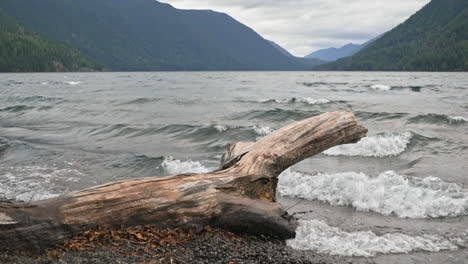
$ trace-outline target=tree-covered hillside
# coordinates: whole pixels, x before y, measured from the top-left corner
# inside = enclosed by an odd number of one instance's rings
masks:
[[[317,70],[351,70],[366,71],[371,70],[394,71],[468,71],[468,0],[433,0],[402,24],[387,33],[353,56],[339,60],[335,62],[318,66]]]
[[[100,70],[101,66],[89,59],[84,57],[77,51],[72,49],[64,44],[51,40],[40,34],[32,31],[24,27],[20,24],[12,17],[8,15],[0,9],[0,72],[41,72],[48,71],[52,72],[61,71],[69,71]]]
[[[169,5],[152,0],[0,0],[0,7],[22,22],[34,28],[79,49],[82,53],[104,64],[113,70],[277,70],[292,70],[305,69],[305,66],[281,53],[254,31],[225,14],[207,10],[179,10]]]

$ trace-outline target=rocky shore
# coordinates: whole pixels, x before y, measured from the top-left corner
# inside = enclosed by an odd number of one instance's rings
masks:
[[[354,263],[352,259],[318,254],[311,252],[304,252],[296,251],[286,246],[286,242],[266,237],[256,237],[241,235],[237,235],[219,230],[205,230],[201,233],[194,235],[189,232],[171,231],[164,230],[157,235],[160,239],[156,241],[151,238],[156,236],[152,233],[139,229],[134,230],[116,231],[90,231],[84,235],[73,239],[59,247],[40,254],[28,252],[4,252],[0,254],[0,263],[25,264],[60,264],[64,263],[71,264],[99,263],[108,264],[130,263],[153,264],[159,263],[164,264],[169,263],[214,264],[219,263],[228,264],[281,263],[302,263],[306,264],[313,263]]]

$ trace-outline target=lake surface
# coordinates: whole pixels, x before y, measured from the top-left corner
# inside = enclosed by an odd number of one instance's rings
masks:
[[[0,193],[7,198],[25,201],[43,199],[110,181],[187,172],[206,172],[216,168],[227,143],[238,141],[253,141],[289,123],[329,111],[352,111],[369,130],[369,137],[356,144],[336,147],[296,165],[281,175],[278,191],[278,199],[302,220],[296,239],[288,241],[289,245],[297,249],[351,257],[358,261],[375,261],[379,263],[468,263],[468,73],[241,72],[204,72],[200,73],[82,73],[38,74],[0,74]]]

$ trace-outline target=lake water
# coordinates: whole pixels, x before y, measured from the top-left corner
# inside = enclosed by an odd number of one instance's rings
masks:
[[[354,145],[337,147],[302,162],[282,174],[278,190],[278,199],[302,220],[296,239],[288,241],[289,245],[297,249],[351,257],[357,261],[375,261],[379,263],[468,263],[468,73],[241,72],[201,72],[197,73],[82,73],[38,74],[0,74],[0,193],[7,198],[25,201],[43,199],[110,181],[187,172],[206,172],[216,168],[227,143],[238,141],[253,141],[289,123],[325,112],[346,110],[354,112],[360,122],[369,128],[369,137]]]

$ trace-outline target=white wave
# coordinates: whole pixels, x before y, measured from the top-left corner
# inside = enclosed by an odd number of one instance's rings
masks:
[[[262,137],[268,135],[274,131],[270,127],[266,126],[262,127],[258,126],[254,126],[253,128],[256,134]]]
[[[392,87],[387,85],[378,84],[376,85],[372,85],[371,88],[375,90],[387,91],[391,90]]]
[[[301,221],[299,226],[296,231],[296,238],[287,241],[287,245],[295,249],[302,250],[312,250],[324,254],[344,256],[352,256],[371,257],[378,254],[399,253],[408,253],[414,251],[438,252],[444,250],[457,250],[459,247],[459,243],[462,243],[461,238],[450,239],[435,235],[412,236],[401,233],[388,233],[380,236],[370,231],[352,232],[347,232],[335,227],[330,227],[324,222],[316,220],[311,220],[307,221]]]
[[[229,129],[227,128],[229,127],[222,125],[215,125],[214,128],[219,132],[223,132]]]
[[[26,166],[22,167],[0,167],[0,198],[12,199],[20,201],[28,201],[41,200],[55,197],[60,195],[67,190],[62,188],[63,182],[78,182],[83,174],[77,170],[71,169],[60,169],[53,167]]]
[[[453,183],[447,183],[436,177],[418,178],[409,178],[392,171],[383,172],[375,178],[367,176],[363,173],[351,172],[332,174],[320,173],[314,176],[288,170],[280,176],[278,187],[278,194],[284,196],[303,198],[310,200],[317,200],[329,203],[334,206],[351,206],[360,211],[371,211],[386,215],[395,215],[402,218],[456,217],[457,216],[468,215],[468,192],[458,185]]]
[[[461,122],[468,122],[468,118],[463,117],[459,116],[449,116],[449,121],[452,122],[456,123]]]
[[[355,144],[350,144],[337,146],[329,149],[324,152],[324,154],[332,156],[337,156],[341,155],[346,156],[379,157],[395,156],[400,154],[405,151],[410,141],[413,136],[410,132],[402,132],[398,133],[389,133],[380,135],[376,135],[364,138]]]
[[[77,85],[83,83],[81,82],[77,81],[79,82],[75,81],[68,81],[70,82],[65,82],[65,84],[73,85]]]
[[[215,170],[207,167],[205,167],[201,162],[189,160],[183,161],[175,159],[172,157],[166,157],[161,166],[162,166],[165,171],[169,174],[173,174],[174,175],[178,174],[191,173],[207,173],[212,171]]]
[[[315,99],[307,97],[308,98],[304,98],[303,101],[304,102],[311,105],[316,104],[325,104],[330,103],[330,101],[326,99],[321,98],[317,99]]]
[[[299,98],[291,97],[293,98],[281,99],[270,99],[260,100],[261,103],[269,103],[267,102],[282,103],[286,104],[293,103],[302,103],[311,105],[320,104],[327,104],[331,102],[330,100],[324,99],[322,98],[316,99],[308,97],[303,98]]]

